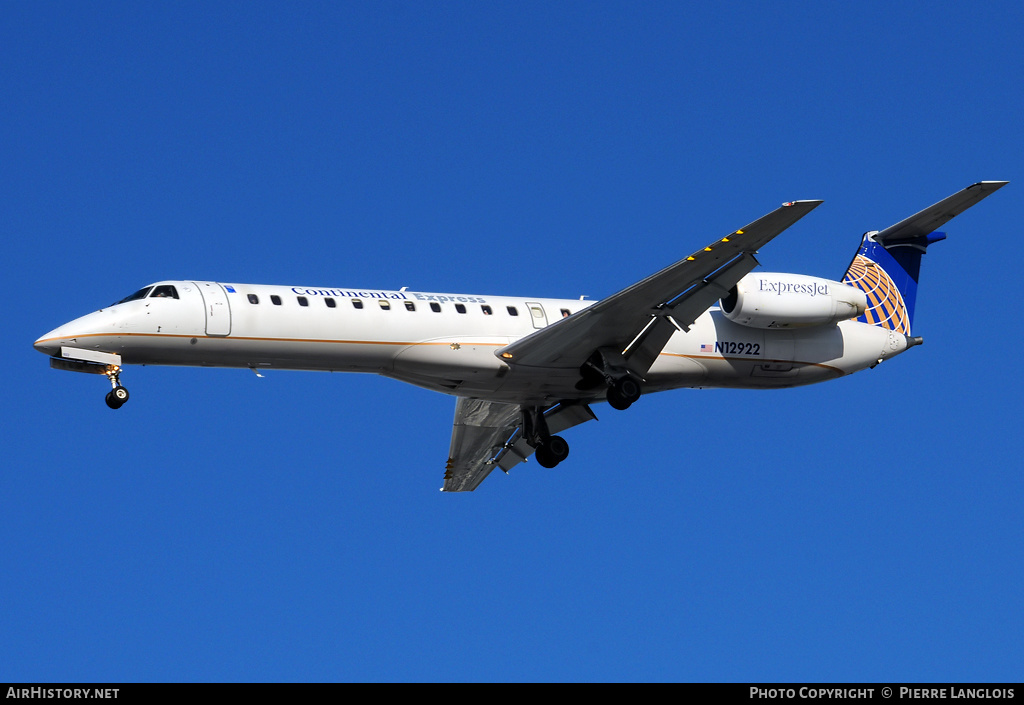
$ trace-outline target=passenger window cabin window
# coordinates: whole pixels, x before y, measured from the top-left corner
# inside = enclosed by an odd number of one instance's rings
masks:
[[[328,308],[336,308],[336,302],[334,298],[332,298],[328,297],[323,300]]]
[[[481,308],[483,314],[488,316],[492,315],[492,308],[488,305],[482,305]]]
[[[379,305],[382,310],[390,310],[390,302],[386,300],[380,299],[378,300],[379,304]]]
[[[273,305],[277,305],[278,306],[282,305],[282,301],[279,295],[271,295],[270,298]]]
[[[362,309],[363,307],[363,301],[359,299],[352,299],[352,304],[355,309]]]
[[[507,306],[507,310],[509,315],[512,316],[518,316],[518,311],[516,307],[512,306]]]
[[[175,287],[171,285],[162,285],[154,287],[150,297],[154,298],[169,298],[178,299],[179,297]]]
[[[439,303],[433,302],[430,305],[431,310],[435,312],[441,312],[441,307]]]
[[[308,305],[308,300],[306,297],[300,296],[297,299],[297,300],[300,306],[307,307]]]
[[[259,299],[257,295],[255,294],[248,294],[247,297],[249,303],[253,304],[257,304],[259,303]]]
[[[405,306],[406,310],[413,312],[416,310],[415,303],[411,301],[405,301]]]
[[[458,303],[455,306],[457,312],[461,314],[465,314],[466,312],[466,308],[464,304]]]

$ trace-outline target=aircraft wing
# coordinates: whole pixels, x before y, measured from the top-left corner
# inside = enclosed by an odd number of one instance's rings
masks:
[[[520,405],[459,397],[456,406],[450,450],[442,492],[474,491],[495,467],[506,472],[529,457],[536,450],[522,438],[523,415]],[[552,434],[596,418],[586,404],[560,404],[547,411],[544,417]]]
[[[873,239],[883,245],[905,240],[909,240],[929,234],[954,217],[958,215],[1008,183],[1007,181],[984,181],[972,185],[874,235]]]
[[[819,199],[788,203],[686,258],[595,304],[498,350],[495,354],[511,365],[548,368],[579,368],[598,349],[607,348],[622,352],[629,370],[641,376],[646,373],[676,329],[685,330],[705,311],[757,265],[753,253],[820,204]]]

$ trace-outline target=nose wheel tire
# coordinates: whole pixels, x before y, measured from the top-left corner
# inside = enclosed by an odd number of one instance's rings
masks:
[[[129,396],[128,390],[122,386],[116,386],[109,392],[107,394],[105,398],[106,404],[112,409],[118,409],[128,400]]]
[[[537,447],[535,455],[537,461],[542,467],[549,468],[553,468],[568,457],[569,453],[569,445],[565,440],[558,436],[552,436]]]

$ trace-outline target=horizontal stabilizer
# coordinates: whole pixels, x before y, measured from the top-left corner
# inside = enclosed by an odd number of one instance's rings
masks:
[[[983,181],[970,186],[880,232],[867,232],[862,238],[861,244],[842,281],[864,291],[868,300],[868,309],[856,320],[892,330],[907,336],[911,334],[922,257],[930,245],[945,239],[945,234],[935,230],[1009,182],[1003,181]]]
[[[984,181],[972,185],[874,235],[872,239],[884,246],[902,241],[915,239],[927,235],[1008,183],[1007,181]]]

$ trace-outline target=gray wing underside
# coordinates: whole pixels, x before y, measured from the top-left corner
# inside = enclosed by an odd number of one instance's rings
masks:
[[[522,416],[519,405],[464,398],[459,398],[456,405],[449,457],[446,467],[443,490],[449,492],[474,490],[496,466],[494,459],[521,422]]]
[[[558,321],[497,351],[497,355],[514,366],[550,368],[578,368],[600,347],[622,352],[630,369],[641,377],[648,370],[676,329],[685,330],[705,311],[757,265],[754,252],[819,205],[823,201],[809,200],[788,203],[759,219],[666,268],[573,315]]]
[[[459,397],[456,405],[450,449],[442,490],[446,492],[473,491],[496,468],[507,471],[528,458],[536,450],[522,438],[522,411],[520,405]],[[545,413],[545,419],[552,435],[596,417],[586,404],[560,404]]]

